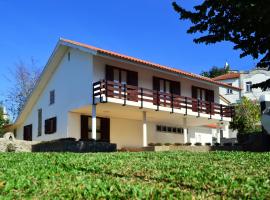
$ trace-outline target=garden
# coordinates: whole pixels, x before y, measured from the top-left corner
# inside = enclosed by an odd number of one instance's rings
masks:
[[[231,199],[239,198],[244,199],[250,198],[257,199],[270,199],[270,153],[226,152],[193,153],[189,152],[169,151],[171,152],[144,152],[128,153],[124,152],[106,153],[87,153],[83,154],[73,153],[0,153],[0,199],[67,199],[152,199],[163,198],[176,199],[185,198],[189,199],[196,198],[218,199],[222,198]]]

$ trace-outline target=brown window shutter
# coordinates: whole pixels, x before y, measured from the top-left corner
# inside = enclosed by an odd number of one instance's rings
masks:
[[[127,84],[130,85],[134,86],[138,86],[138,72],[132,71],[127,71]]]
[[[212,90],[206,90],[206,101],[213,102],[214,102],[214,91]]]
[[[82,115],[81,118],[81,139],[86,140],[88,139],[88,127],[89,129],[88,124],[88,116],[86,116]]]
[[[181,86],[180,82],[175,81],[171,81],[171,85],[170,86],[171,92],[172,94],[181,95]]]
[[[52,132],[54,133],[57,132],[57,118],[56,117],[52,119],[53,124],[53,128]]]
[[[101,118],[101,140],[105,142],[110,142],[110,119],[108,118]]]
[[[197,98],[197,87],[193,86],[192,87],[192,98],[198,99]]]
[[[155,90],[159,91],[160,89],[160,79],[157,77],[153,77],[153,90],[154,90],[157,91]]]
[[[105,69],[106,73],[105,71],[106,80],[110,81],[114,81],[114,76],[113,67],[108,65],[106,65],[106,71]]]

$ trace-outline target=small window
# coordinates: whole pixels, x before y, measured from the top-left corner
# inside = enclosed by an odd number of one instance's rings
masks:
[[[38,112],[38,136],[41,136],[42,134],[42,109],[39,109]]]
[[[50,91],[50,105],[54,104],[55,102],[55,90],[51,90],[53,91]]]
[[[167,132],[172,132],[172,128],[171,127],[167,127]]]
[[[167,127],[166,126],[162,126],[162,131],[165,132],[167,131]]]
[[[246,92],[252,92],[252,87],[251,89],[252,83],[251,81],[248,82],[246,82]]]
[[[51,134],[56,132],[57,128],[57,118],[55,117],[53,118],[52,118],[45,120],[45,134]]]
[[[233,94],[233,92],[231,88],[227,88],[227,94]],[[232,86],[232,83],[229,83],[227,84]]]
[[[160,132],[162,130],[160,125],[157,125],[157,126],[156,130]]]
[[[71,54],[72,53],[68,52],[68,61],[70,61]]]

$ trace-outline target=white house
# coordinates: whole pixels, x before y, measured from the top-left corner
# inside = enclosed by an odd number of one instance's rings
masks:
[[[232,103],[236,103],[244,96],[252,100],[260,101],[259,100],[260,96],[266,94],[270,94],[270,91],[262,91],[260,88],[252,89],[251,86],[253,84],[259,83],[267,80],[270,79],[270,71],[269,71],[265,69],[256,69],[258,68],[249,71],[231,72],[227,74],[216,77],[213,80],[222,82],[237,87],[241,88],[241,90],[239,91],[234,91],[229,88],[220,88],[220,94],[223,96]]]
[[[220,104],[219,88],[223,87],[239,92],[238,86],[232,86],[197,75],[180,70],[156,64],[128,56],[66,39],[60,39],[47,64],[36,87],[27,102],[23,110],[17,119],[13,126],[14,131],[19,139],[30,140],[51,140],[61,138],[94,139],[116,143],[118,148],[127,147],[139,147],[146,146],[150,143],[183,143],[188,141],[188,129],[214,124],[230,122],[233,111],[232,107]]]

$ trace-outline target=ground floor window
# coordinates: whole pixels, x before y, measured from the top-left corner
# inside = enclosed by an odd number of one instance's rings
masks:
[[[101,138],[101,118],[96,118],[96,136],[97,140],[100,140]],[[92,117],[88,117],[88,138],[92,138]]]
[[[158,132],[173,133],[178,134],[182,134],[184,133],[184,129],[180,127],[176,127],[163,125],[157,125],[156,127],[156,131]]]

